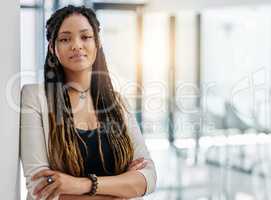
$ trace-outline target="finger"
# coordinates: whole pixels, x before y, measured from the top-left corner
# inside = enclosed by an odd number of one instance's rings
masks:
[[[48,196],[46,200],[53,200],[55,196],[56,197],[59,193],[59,190],[58,189],[54,189],[56,190],[52,190],[54,191]]]
[[[34,175],[33,175],[31,179],[34,180],[35,180],[41,177],[48,176],[52,176],[55,172],[55,171],[48,169],[44,169],[46,170],[42,170],[37,173]]]
[[[127,169],[130,170],[136,170],[138,167],[139,166],[142,164],[141,163],[137,164]]]
[[[131,162],[129,166],[131,168],[139,163],[144,161],[144,158],[142,157],[140,158],[139,158]]]
[[[48,185],[47,180],[44,180],[42,181],[36,186],[34,190],[33,195],[36,195],[41,192],[43,188],[44,188]]]
[[[45,179],[38,184],[35,188],[33,194],[36,195],[42,191],[48,184],[46,177]],[[54,175],[52,176],[51,176],[54,182],[55,180],[56,182],[56,176]]]
[[[58,189],[59,185],[59,183],[57,182],[55,182],[49,185],[45,188],[43,189],[41,193],[40,193],[43,198],[46,199],[47,199],[47,197],[51,195],[54,191],[54,190]]]
[[[132,170],[138,170],[142,169],[147,165],[147,161],[144,161],[140,163],[133,167]]]
[[[132,168],[134,170],[141,169],[143,166],[144,168],[144,166],[146,163],[145,159],[144,161],[143,161],[140,163],[139,163]]]
[[[142,162],[140,166],[137,166],[139,167],[135,170],[140,170],[146,167],[147,163],[145,160],[143,163]]]

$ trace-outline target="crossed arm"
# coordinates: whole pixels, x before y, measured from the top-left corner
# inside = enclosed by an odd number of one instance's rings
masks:
[[[89,192],[91,187],[92,182],[87,178],[81,178],[75,177],[59,172],[51,170],[43,170],[39,172],[32,177],[32,180],[43,179],[34,189],[34,194],[38,200],[42,197],[47,200],[51,200],[58,196],[60,200],[91,200],[91,199],[95,200],[104,199],[102,200],[122,199],[126,199],[140,196],[144,195],[147,186],[146,181],[143,175],[140,172],[136,171],[142,169],[146,166],[146,161],[142,158],[135,160],[130,164],[128,171],[120,175],[103,177],[98,177],[98,183],[97,196],[92,197],[84,194]],[[54,181],[52,184],[48,184],[46,180],[46,176],[51,176]]]

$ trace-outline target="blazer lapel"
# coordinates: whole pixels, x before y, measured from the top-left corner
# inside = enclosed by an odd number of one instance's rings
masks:
[[[39,89],[39,97],[41,105],[41,115],[43,127],[46,147],[47,156],[48,154],[49,156],[48,151],[49,128],[48,109],[47,100],[46,98],[44,84],[40,84]]]

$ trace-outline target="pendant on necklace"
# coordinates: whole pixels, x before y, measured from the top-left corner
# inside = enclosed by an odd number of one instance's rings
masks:
[[[86,92],[80,92],[79,98],[82,100],[86,98]]]

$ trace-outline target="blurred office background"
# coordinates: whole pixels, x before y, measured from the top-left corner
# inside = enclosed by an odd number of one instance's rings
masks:
[[[270,146],[271,140],[271,112],[270,101],[271,89],[270,85],[271,61],[271,4],[267,1],[222,1],[216,2],[209,0],[202,1],[152,0],[124,0],[120,1],[112,0],[95,1],[87,0],[21,0],[21,62],[22,84],[38,82],[42,81],[42,73],[47,44],[45,37],[45,22],[53,11],[67,4],[84,5],[94,8],[101,23],[101,37],[111,75],[116,89],[128,99],[131,108],[137,119],[157,167],[158,181],[156,192],[146,197],[145,200],[271,200],[271,150]],[[23,176],[21,182],[21,193],[24,200],[26,194]]]

